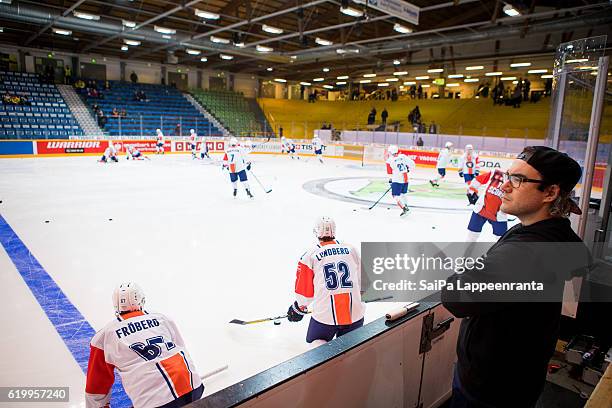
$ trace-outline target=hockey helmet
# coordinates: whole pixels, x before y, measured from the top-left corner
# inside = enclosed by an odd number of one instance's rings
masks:
[[[137,283],[127,282],[121,284],[114,289],[112,297],[113,303],[116,313],[122,313],[140,310],[143,308],[145,301],[144,293]]]
[[[232,146],[236,146],[238,145],[238,141],[235,137],[231,137],[229,141],[229,145]]]
[[[447,148],[451,148],[453,145],[453,143],[449,141],[445,143],[445,147]]]
[[[388,148],[388,153],[392,155],[394,155],[398,153],[399,151],[399,149],[397,145],[390,145]]]
[[[336,225],[333,219],[327,216],[323,216],[317,219],[313,230],[317,238],[325,238],[323,237],[335,238],[336,229]]]

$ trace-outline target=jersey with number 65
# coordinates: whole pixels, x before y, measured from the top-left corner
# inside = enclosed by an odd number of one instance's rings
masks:
[[[132,402],[134,408],[163,406],[201,386],[201,380],[185,347],[184,342],[174,322],[163,314],[134,311],[119,316],[94,335],[90,345],[90,353],[86,383],[86,407],[91,408],[105,407],[110,401],[111,388],[114,382],[114,374],[115,368],[120,376],[125,390]]]
[[[391,175],[392,182],[399,183],[408,183],[408,173],[416,167],[415,162],[407,156],[401,153],[396,155],[390,155],[386,162],[387,166],[387,174]]]
[[[296,275],[295,292],[299,306],[311,306],[312,318],[321,323],[329,325],[349,325],[364,317],[365,307],[361,300],[361,286],[360,255],[352,245],[341,244],[335,240],[328,243],[320,244],[303,254],[299,261]]]

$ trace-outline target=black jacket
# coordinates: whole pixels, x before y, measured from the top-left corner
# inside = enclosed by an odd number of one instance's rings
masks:
[[[493,407],[505,407],[520,408],[534,405],[544,385],[548,363],[555,349],[561,313],[561,302],[530,302],[492,301],[491,297],[487,298],[462,294],[445,289],[441,293],[443,305],[454,315],[463,319],[461,324],[457,347],[457,372],[462,387],[468,395]],[[447,282],[512,281],[527,281],[534,280],[551,281],[556,278],[562,281],[585,271],[568,265],[578,258],[585,268],[583,260],[588,258],[588,252],[581,240],[572,230],[568,218],[552,218],[527,226],[517,225],[512,228],[490,248],[484,259],[484,269],[467,271],[460,275],[452,275]],[[579,256],[570,255],[564,245],[580,252]],[[559,277],[559,269],[564,269],[567,264],[567,270]]]

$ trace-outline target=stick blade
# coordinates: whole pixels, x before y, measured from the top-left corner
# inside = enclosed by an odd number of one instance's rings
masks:
[[[236,319],[234,319],[229,322],[231,324],[235,324],[244,325],[248,323],[242,320]]]

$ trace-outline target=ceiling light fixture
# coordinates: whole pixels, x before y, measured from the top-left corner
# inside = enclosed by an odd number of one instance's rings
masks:
[[[427,76],[416,76],[415,79],[418,80],[427,80],[431,77]]]
[[[265,53],[272,52],[273,50],[273,48],[261,45],[257,45],[256,47],[256,51],[261,53]]]
[[[469,83],[475,82],[479,82],[479,79],[477,78],[466,78],[464,81],[464,82]]]
[[[210,41],[214,43],[225,44],[229,44],[230,42],[230,40],[225,38],[218,37],[211,35],[210,37]]]
[[[388,78],[386,79],[385,80],[385,81],[390,82],[397,82],[400,80],[397,78]]]
[[[512,76],[508,77],[501,77],[500,80],[505,81],[512,81],[517,79],[517,77],[515,76]]]
[[[515,17],[520,15],[521,13],[510,4],[506,4],[503,8],[504,13],[509,16],[511,17]]]
[[[489,72],[484,74],[486,75],[484,76],[500,76],[504,74],[501,72]]]
[[[548,70],[546,69],[534,69],[526,71],[528,72],[526,73],[530,74],[543,74],[548,72]]]
[[[368,78],[376,77],[377,74],[373,73],[367,73],[369,74],[364,74],[363,77]]]
[[[195,11],[195,15],[201,18],[212,20],[216,20],[220,18],[220,15],[218,14],[202,10],[196,9]]]
[[[124,39],[124,43],[130,46],[137,46],[141,45],[141,42],[136,40]]]
[[[362,11],[349,6],[347,7],[341,7],[340,10],[342,13],[349,16],[358,18],[363,16],[363,12]]]
[[[272,67],[268,67],[266,70],[269,72],[272,72],[273,70],[273,68]]]
[[[324,81],[324,78],[318,77],[320,78],[315,78],[314,77],[313,82],[320,82]]]
[[[407,74],[409,73],[406,71],[397,71],[393,73],[393,75],[398,76],[408,75]]]
[[[329,89],[333,89],[334,87],[330,85],[323,85],[323,88]]]
[[[121,51],[128,51],[129,47],[127,45],[123,45],[121,48]]]
[[[82,12],[77,11],[73,11],[73,14],[75,17],[87,20],[100,20],[100,16]]]
[[[167,39],[171,39],[172,37],[173,36],[169,35],[164,34],[163,36],[162,34],[162,38]]]
[[[56,34],[60,35],[69,36],[73,33],[72,32],[71,30],[67,30],[63,29],[53,28],[52,31]]]
[[[480,70],[484,69],[484,66],[480,65],[478,66],[469,66],[464,69],[468,70]]]
[[[192,49],[186,49],[186,53],[190,55],[200,55],[201,53],[201,51],[200,50]]]
[[[313,85],[309,82],[300,82],[300,85],[306,86],[310,86]]]
[[[330,69],[326,67],[321,70],[324,72],[329,72],[330,70]]]
[[[446,84],[446,87],[457,87],[461,84],[457,83],[450,83]]]
[[[268,33],[273,34],[281,34],[283,33],[283,29],[268,25],[264,24],[262,26],[262,30]]]
[[[206,62],[208,61],[207,57],[201,57],[200,60],[202,62]]]
[[[176,34],[176,30],[159,26],[154,26],[154,30],[157,32],[162,33],[160,34],[174,35]]]
[[[340,81],[335,83],[337,84],[335,85],[345,85],[348,83],[345,81]]]
[[[324,39],[316,36],[315,43],[322,46],[329,46],[333,45],[333,42],[329,40]]]
[[[288,81],[285,79],[279,78],[275,78],[274,81],[281,83],[285,83]]]
[[[404,85],[416,85],[416,82],[414,81],[407,81],[402,84]]]
[[[393,29],[397,32],[404,34],[412,33],[413,31],[413,29],[409,27],[396,23],[395,25],[394,23]]]
[[[552,79],[553,77],[553,75],[549,74],[545,74],[547,75],[541,75],[541,78],[544,79]]]
[[[462,74],[451,74],[446,77],[450,78],[462,78],[465,76]]]
[[[388,87],[389,85],[389,83],[385,82],[383,83],[378,83],[377,86],[380,87]]]
[[[367,83],[371,83],[372,81],[368,79],[364,80],[360,80],[360,83],[364,84]]]
[[[440,73],[444,71],[444,69],[440,68],[436,68],[432,69],[428,69],[427,72],[430,73]]]
[[[511,68],[528,67],[532,65],[532,63],[528,62],[524,62],[520,63],[511,63],[510,66]]]
[[[564,61],[567,63],[577,63],[586,62],[589,60],[586,58],[582,58],[580,59],[572,59]]]
[[[220,54],[220,58],[224,60],[232,60],[234,57],[230,55],[222,54]]]
[[[394,66],[395,65],[400,65],[401,63],[401,61],[396,59],[393,61]]]
[[[341,80],[346,79],[350,78],[349,77],[348,75],[340,75],[342,76],[337,76],[337,79]]]
[[[127,20],[122,20],[123,27],[124,26],[129,28],[133,28],[136,27],[136,22]]]

